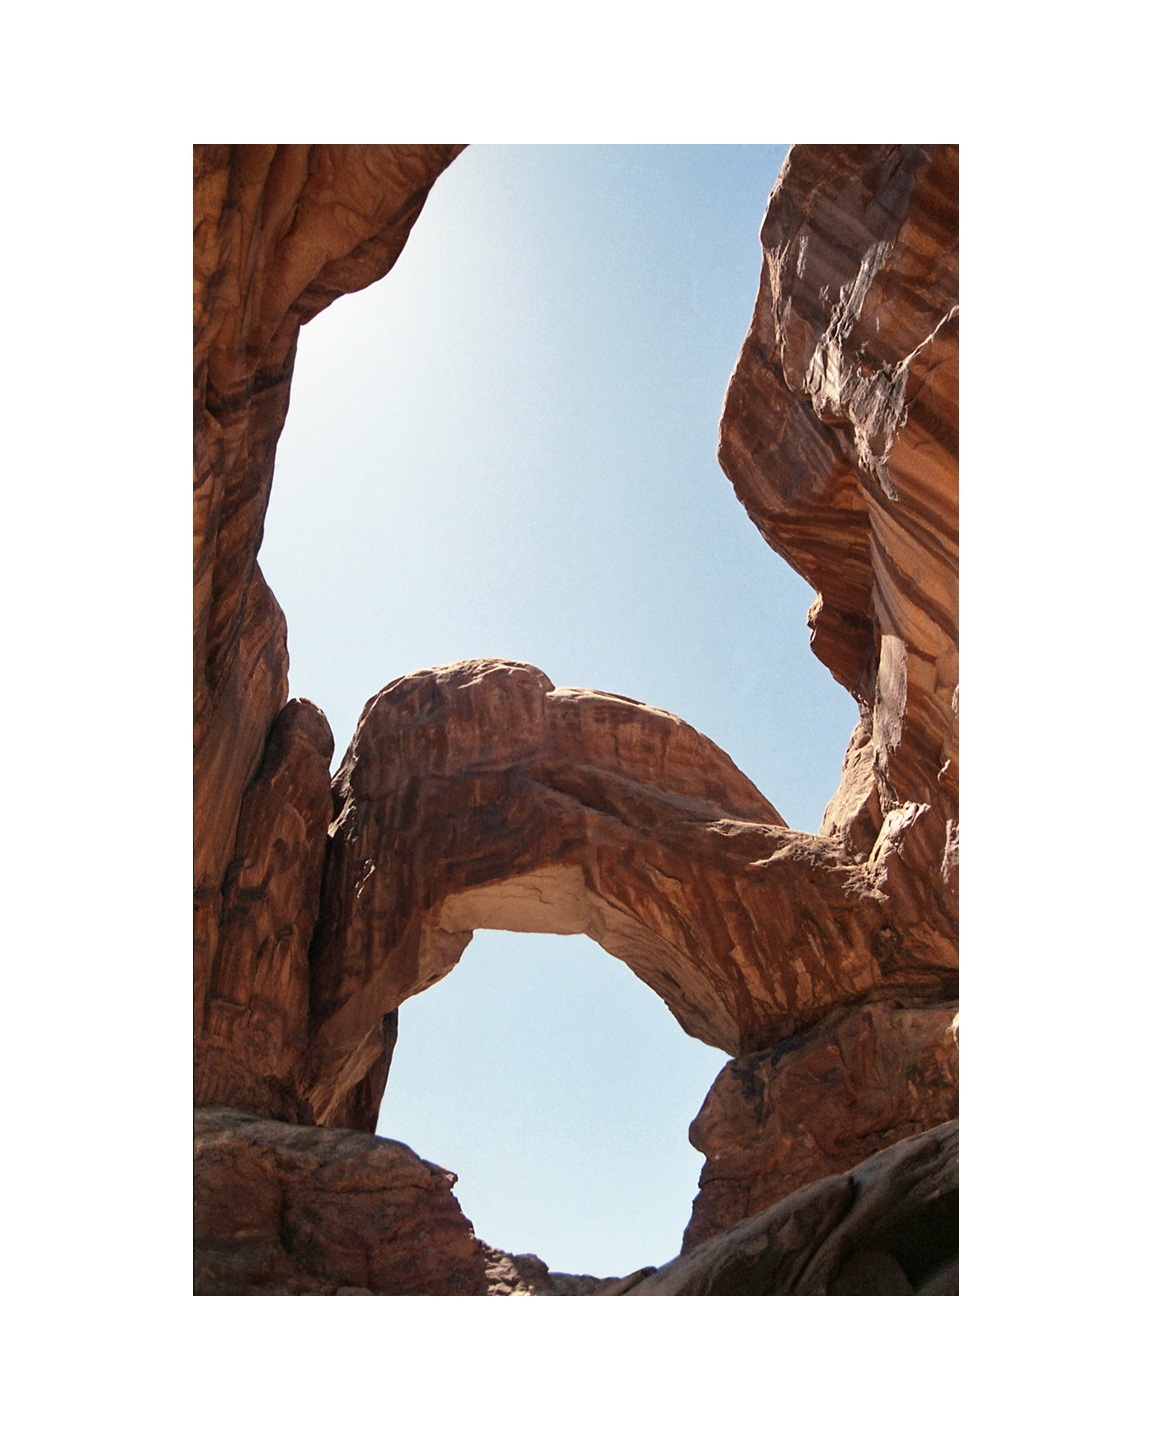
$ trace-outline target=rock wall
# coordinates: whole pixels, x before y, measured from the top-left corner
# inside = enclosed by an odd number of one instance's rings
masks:
[[[819,592],[809,616],[813,650],[860,704],[862,717],[840,790],[830,805],[821,833],[839,835],[855,853],[872,852],[884,823],[900,825],[931,907],[954,938],[958,877],[958,598],[959,158],[956,146],[793,146],[773,192],[761,234],[764,264],[753,318],[724,401],[719,458],[742,503],[769,544]]]
[[[744,507],[768,543],[819,592],[808,616],[813,650],[860,704],[861,717],[820,831],[866,865],[887,900],[888,931],[872,937],[882,966],[900,964],[910,943],[959,958],[959,607],[958,596],[959,378],[959,154],[957,146],[793,146],[773,191],[761,233],[763,267],[753,317],[726,395],[720,426],[719,459]],[[888,1060],[891,1106],[876,1105],[877,1074],[859,1048],[859,1035],[873,1031],[879,1012],[869,1005],[815,1031],[802,1048],[825,1058],[827,1082],[799,1104],[797,1051],[779,1046],[740,1071],[747,1085],[755,1068],[761,1109],[724,1103],[733,1067],[721,1075],[692,1130],[708,1159],[685,1243],[690,1246],[795,1184],[807,1183],[906,1133],[956,1114],[958,1060],[946,1005],[915,1022],[894,1014],[882,1028],[903,1035]],[[921,1023],[935,1029],[929,1065],[921,1052],[902,1050]],[[930,982],[909,1003],[917,1009],[930,1000]]]
[[[224,878],[218,942],[194,1060],[196,1097],[199,1104],[228,1103],[293,1120],[312,1121],[311,1108],[299,1100],[290,1079],[308,1044],[310,979],[308,952],[317,915],[328,828],[332,812],[330,768],[334,742],[326,718],[310,701],[292,700],[278,713],[267,738],[259,770],[242,799],[234,854]]]

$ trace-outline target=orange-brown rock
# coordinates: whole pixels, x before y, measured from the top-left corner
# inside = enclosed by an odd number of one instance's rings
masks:
[[[884,1001],[860,1006],[806,1030],[767,1051],[733,1060],[719,1074],[689,1131],[689,1140],[707,1158],[682,1249],[686,1252],[812,1181],[847,1171],[871,1155],[917,1133],[958,1117],[958,1053],[954,1030],[955,1006],[915,1007]]]
[[[307,1048],[309,1003],[308,950],[317,913],[328,828],[332,811],[330,769],[334,741],[325,717],[311,701],[293,700],[281,711],[272,727],[257,775],[245,793],[238,823],[235,853],[225,877],[219,937],[201,1010],[202,1028],[195,1041],[195,1101],[201,1105],[226,1103],[289,1120],[313,1118],[286,1082]]]
[[[959,1295],[959,1215],[958,1122],[952,1121],[878,1152],[844,1174],[831,1175],[795,1190],[768,1208],[709,1239],[630,1286],[613,1292],[632,1296],[701,1295]]]
[[[604,1283],[595,1277],[552,1273],[535,1255],[511,1256],[479,1241],[451,1192],[457,1177],[395,1141],[327,1127],[293,1125],[255,1117],[228,1107],[194,1112],[194,1293],[203,1295],[302,1294],[335,1295],[566,1295],[591,1293]]]
[[[952,925],[957,909],[958,813],[958,389],[959,309],[958,147],[952,146],[821,146],[793,146],[773,192],[761,234],[764,262],[755,312],[725,399],[719,458],[741,501],[767,541],[820,593],[809,617],[814,651],[861,704],[862,718],[843,786],[830,805],[822,833],[841,836],[858,854],[871,850],[885,818],[900,811],[906,862],[918,874],[920,895]]]
[[[230,1109],[195,1112],[195,1172],[196,1294],[311,1293],[486,1294],[485,1257],[451,1191],[455,1176],[420,1159],[407,1146],[358,1133],[258,1119]]]
[[[886,899],[889,930],[873,935],[874,950],[887,966],[898,964],[910,944],[958,959],[959,766],[958,749],[958,372],[959,256],[958,151],[956,146],[793,146],[769,203],[761,234],[764,262],[753,319],[725,398],[719,455],[739,498],[767,541],[820,593],[809,614],[813,650],[860,703],[861,717],[820,832],[861,863]],[[743,1056],[722,1071],[692,1131],[708,1158],[685,1247],[816,1178],[838,1172],[881,1146],[957,1114],[957,1065],[949,1028],[953,1006],[932,1008],[930,984],[908,1008],[860,1004],[759,1057]]]
[[[385,274],[397,259],[432,183],[463,146],[206,145],[194,147],[194,453],[193,578],[194,877],[197,1017],[196,1034],[203,1028],[210,965],[217,945],[223,874],[232,855],[242,795],[257,770],[269,730],[288,694],[285,620],[257,565],[277,441],[285,420],[299,328],[341,294],[363,288]]]
[[[931,925],[903,924],[896,911],[916,909],[917,899],[903,894],[897,907],[885,889],[889,867],[899,868],[900,832],[892,826],[875,865],[855,863],[836,840],[794,832],[724,753],[680,719],[637,702],[591,691],[558,689],[535,667],[503,661],[472,661],[409,675],[384,688],[366,707],[335,783],[336,805],[319,922],[312,951],[311,1039],[300,1090],[322,1123],[373,1128],[381,1095],[362,1082],[382,1051],[381,1019],[450,971],[477,928],[588,934],[656,991],[688,1033],[735,1056],[755,1052],[857,998],[946,996],[955,992],[954,949]]]
[[[198,146],[195,156],[194,743],[197,1097],[203,1102],[359,1131],[373,1129],[403,1001],[447,974],[478,927],[590,934],[660,994],[685,1030],[739,1058],[722,1072],[692,1132],[708,1158],[683,1260],[601,1286],[600,1293],[950,1293],[955,1212],[955,1126],[889,1145],[955,1112],[955,1055],[943,1030],[953,1013],[958,959],[958,152],[951,146],[794,147],[767,208],[761,289],[721,416],[720,460],[759,531],[820,593],[809,615],[814,651],[858,700],[862,717],[818,836],[795,833],[719,749],[673,716],[621,697],[557,689],[532,666],[482,660],[402,678],[370,701],[331,793],[331,734],[316,707],[286,700],[286,623],[256,564],[300,326],[339,295],[371,283],[393,265],[433,181],[462,146]],[[450,1194],[452,1176],[391,1142],[225,1111],[200,1115],[198,1288],[215,1293],[590,1293],[591,1277],[552,1277],[535,1257],[506,1257],[477,1241]],[[842,1175],[863,1153],[891,1146]]]

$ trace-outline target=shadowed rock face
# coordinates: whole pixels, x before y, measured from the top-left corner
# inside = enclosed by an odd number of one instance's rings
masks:
[[[630,1295],[958,1295],[959,1202],[958,1123],[953,1121],[881,1151],[845,1174],[832,1174],[805,1186],[645,1276],[628,1288],[613,1291]]]
[[[720,1072],[689,1131],[690,1143],[707,1157],[683,1246],[686,1251],[816,1179],[848,1170],[873,1154],[923,1130],[957,1118],[959,1058],[953,1006],[913,1006],[884,1001],[851,1008],[766,1051],[732,1061]]]
[[[485,1293],[485,1256],[451,1191],[456,1176],[422,1160],[403,1144],[324,1127],[288,1125],[226,1109],[204,1109],[195,1114],[195,1191],[196,1289],[199,1294],[308,1293]]]
[[[311,1109],[299,1101],[289,1079],[307,1045],[309,1006],[308,950],[319,906],[321,874],[332,807],[329,770],[334,744],[326,718],[310,701],[293,700],[278,715],[267,740],[259,771],[243,796],[234,855],[224,880],[218,943],[195,1056],[195,1085],[198,1104],[228,1103],[293,1120],[312,1121]]]

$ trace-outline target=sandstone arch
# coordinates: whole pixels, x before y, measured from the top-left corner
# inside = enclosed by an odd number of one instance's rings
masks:
[[[311,953],[310,1036],[299,1085],[319,1122],[371,1128],[386,1080],[389,1031],[381,1019],[453,969],[476,928],[588,934],[656,991],[686,1032],[733,1055],[752,1053],[860,997],[947,994],[954,983],[951,953],[895,929],[883,889],[884,867],[850,862],[839,842],[794,832],[723,751],[677,717],[621,696],[556,687],[535,666],[484,659],[420,672],[387,685],[366,707],[334,786],[337,812],[330,833],[320,916]]]

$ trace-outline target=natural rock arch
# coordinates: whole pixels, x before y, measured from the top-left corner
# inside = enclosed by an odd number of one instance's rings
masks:
[[[945,994],[954,982],[950,953],[894,932],[883,901],[884,864],[852,864],[834,840],[793,832],[724,752],[677,717],[623,697],[555,687],[530,665],[485,659],[415,673],[384,688],[366,708],[334,785],[337,815],[331,828],[320,913],[311,953],[310,1038],[298,1085],[320,1123],[372,1128],[383,1091],[392,1037],[387,1016],[453,969],[477,928],[591,936],[657,992],[686,1032],[734,1056],[753,1052],[859,997],[926,992]]]
[[[328,844],[330,731],[315,706],[297,700],[275,714],[287,688],[283,622],[254,564],[299,326],[338,295],[374,281],[393,263],[433,179],[462,147],[203,147],[197,151],[196,568],[197,1100],[239,1104],[270,1114],[371,1125],[395,1004],[454,964],[474,923],[565,923],[593,929],[666,1000],[685,1029],[745,1055],[852,1002],[882,995],[924,1004],[955,993],[957,820],[955,707],[956,153],[948,147],[800,148],[790,153],[762,232],[766,267],[752,327],[730,386],[721,427],[721,460],[757,528],[822,594],[810,617],[815,650],[868,710],[819,836],[795,835],[719,750],[661,711],[588,692],[556,691],[530,666],[504,669],[538,679],[509,691],[559,717],[609,715],[602,740],[584,754],[593,726],[541,736],[495,705],[490,717],[505,754],[450,773],[410,773],[376,803],[368,733],[355,741],[340,779],[342,813]],[[833,343],[864,373],[882,365],[891,387],[827,386],[829,367],[807,362]],[[434,757],[450,729],[413,699],[412,744]],[[695,758],[666,765],[660,736],[694,737]],[[364,716],[400,718],[392,685]],[[837,293],[853,302],[825,317],[821,305]],[[398,683],[411,700],[427,677]],[[465,711],[472,681],[454,688]],[[637,741],[618,749],[617,728]]]

